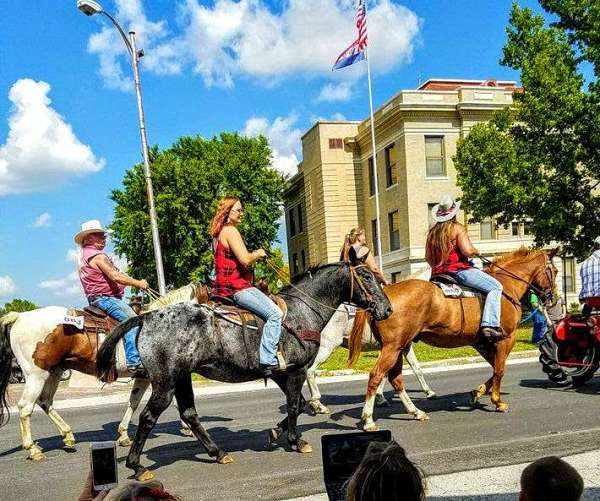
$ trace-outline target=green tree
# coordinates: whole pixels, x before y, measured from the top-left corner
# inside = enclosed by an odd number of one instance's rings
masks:
[[[30,311],[38,308],[38,306],[30,301],[25,299],[20,299],[16,298],[11,301],[4,304],[4,307],[0,308],[0,317],[10,312],[21,312]]]
[[[287,286],[290,282],[289,266],[284,262],[282,249],[275,249],[270,252],[270,254],[266,260],[261,260],[257,262],[254,270],[255,280],[259,280],[263,279],[267,282],[270,292],[275,294],[279,292],[283,287]]]
[[[477,220],[494,216],[499,224],[507,224],[514,220],[531,219],[531,228],[538,246],[555,241],[561,242],[567,251],[579,257],[587,255],[600,226],[600,112],[600,88],[597,82],[600,60],[600,12],[594,0],[541,0],[542,6],[549,12],[558,16],[558,22],[547,26],[543,17],[513,3],[501,64],[520,71],[523,91],[514,93],[514,109],[497,112],[490,122],[475,125],[464,139],[460,140],[454,159],[458,174],[458,184],[463,192],[463,206]],[[581,72],[582,63],[591,63],[596,78],[587,84]]]
[[[182,137],[170,148],[163,150],[153,149],[152,176],[166,279],[168,285],[179,287],[193,280],[206,280],[213,269],[212,244],[208,229],[219,199],[227,195],[239,196],[244,206],[244,212],[241,229],[249,249],[270,245],[276,238],[282,203],[285,179],[269,165],[271,152],[265,137],[249,138],[235,133],[223,133],[218,137],[207,139],[200,137]],[[129,263],[128,273],[135,277],[146,278],[156,287],[155,267],[145,185],[142,166],[137,164],[125,174],[122,189],[113,190],[111,198],[116,203],[115,216],[112,226],[116,251],[127,256]]]

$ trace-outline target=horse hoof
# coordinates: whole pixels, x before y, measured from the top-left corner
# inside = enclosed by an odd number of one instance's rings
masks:
[[[219,459],[216,461],[220,464],[230,464],[234,462],[234,461],[233,457],[229,454],[226,454]]]
[[[76,444],[75,440],[66,440],[65,442],[64,440],[63,450],[65,450],[67,452],[75,452],[76,450]]]
[[[371,423],[364,423],[363,428],[364,431],[370,432],[375,431],[379,431],[379,429],[377,425],[373,422]]]
[[[151,480],[155,478],[155,475],[150,471],[146,469],[143,470],[143,471],[135,476],[135,479],[141,482],[143,482]]]
[[[421,421],[428,421],[430,418],[428,414],[422,411],[418,411],[414,416],[416,420]]]
[[[469,401],[471,406],[474,406],[478,404],[480,396],[481,396],[478,390],[472,390],[470,393],[470,399]]]
[[[305,441],[301,440],[298,440],[296,447],[297,452],[304,454],[312,453],[313,449],[311,445]]]
[[[389,407],[390,405],[389,401],[382,395],[377,394],[375,400],[375,406],[378,407]]]
[[[437,394],[433,391],[428,391],[426,394],[426,398],[429,399],[435,399],[437,398]]]
[[[318,401],[313,401],[308,403],[308,408],[312,411],[314,415],[323,414],[329,415],[330,411],[328,407],[324,405],[319,401],[317,400]]]
[[[283,433],[278,429],[271,429],[268,433],[268,439],[267,443],[269,447],[273,446],[279,439],[281,437],[281,433]]]
[[[500,403],[496,405],[496,412],[507,413],[509,410],[509,405],[506,403]]]
[[[193,435],[193,433],[191,429],[187,427],[183,427],[180,429],[180,433],[184,436],[188,437],[192,437]]]
[[[35,462],[37,462],[42,461],[46,459],[46,455],[40,450],[31,453],[28,458],[29,459]]]
[[[121,438],[119,438],[117,442],[119,446],[124,447],[129,447],[133,444],[132,443],[131,439],[127,436]]]

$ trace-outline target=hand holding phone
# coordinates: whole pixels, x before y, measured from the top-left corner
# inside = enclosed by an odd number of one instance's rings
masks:
[[[116,452],[115,442],[97,442],[91,444],[90,451],[91,467],[93,482],[93,489],[97,491],[104,491],[109,490],[117,486],[118,482]]]

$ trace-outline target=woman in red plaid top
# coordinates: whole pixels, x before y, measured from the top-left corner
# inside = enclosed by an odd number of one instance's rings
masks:
[[[213,238],[214,259],[215,267],[214,294],[232,299],[237,305],[250,311],[257,315],[265,321],[260,346],[260,367],[266,376],[280,369],[276,354],[278,344],[281,333],[282,314],[280,309],[269,297],[253,286],[252,273],[247,268],[260,259],[266,257],[266,252],[261,248],[252,252],[248,251],[237,227],[240,223],[243,212],[241,201],[236,197],[225,197],[220,202],[210,227],[210,233]]]

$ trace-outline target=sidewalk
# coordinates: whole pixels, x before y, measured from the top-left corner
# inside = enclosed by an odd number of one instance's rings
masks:
[[[114,384],[101,386],[100,384],[88,387],[71,387],[68,382],[61,382],[54,400],[54,406],[55,410],[125,403],[129,400],[129,394],[131,390],[132,380],[120,380]],[[196,382],[193,384],[195,397],[264,390],[265,386],[263,380],[244,383]],[[428,374],[489,367],[488,363],[477,356],[457,359],[448,359],[421,364],[424,374]],[[357,373],[351,370],[341,370],[330,376],[321,376],[317,378],[319,386],[342,382],[368,380],[368,373]],[[537,350],[512,353],[506,365],[522,364],[538,361]],[[23,390],[24,384],[9,385],[8,397],[11,404],[10,413],[17,413],[16,403],[20,397]],[[270,379],[267,384],[267,389],[274,389],[278,388]],[[406,376],[412,375],[412,371],[408,368],[403,371]],[[147,390],[144,400],[148,399],[150,394]],[[41,412],[40,408],[36,406],[34,412]]]
[[[427,477],[427,501],[516,501],[520,490],[519,479],[523,470],[530,463],[466,471],[443,475]],[[581,501],[597,501],[600,497],[600,451],[598,450],[562,458],[578,470],[584,480],[585,491]],[[328,501],[325,493],[286,501]]]

